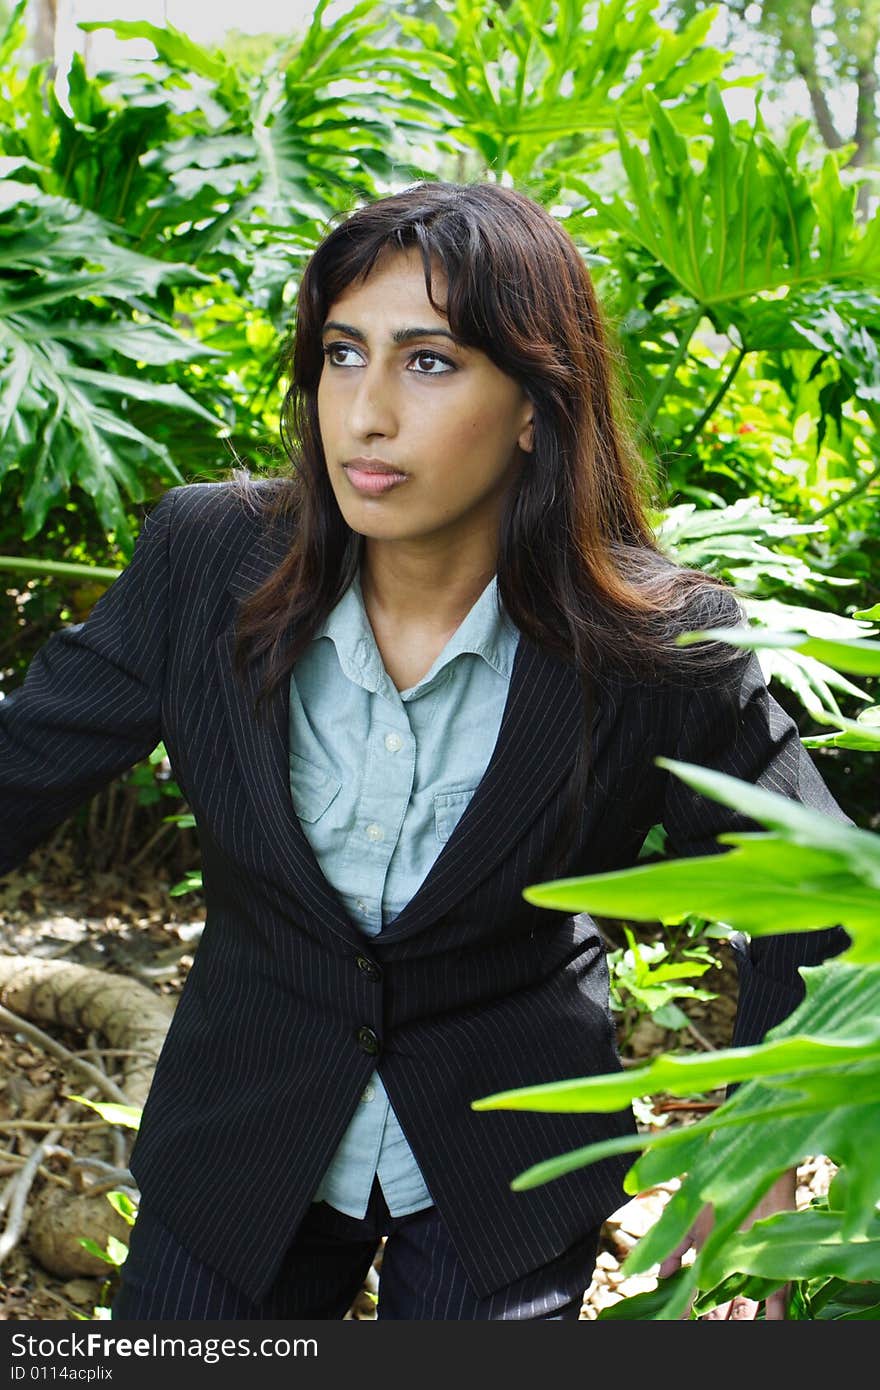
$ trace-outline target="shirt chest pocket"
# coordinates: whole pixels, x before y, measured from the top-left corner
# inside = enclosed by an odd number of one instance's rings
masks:
[[[341,789],[342,783],[334,772],[313,763],[295,753],[290,752],[290,781],[292,802],[298,818],[305,823],[314,823],[325,813]]]
[[[474,795],[477,786],[463,787],[459,786],[434,793],[434,819],[436,838],[443,844],[449,839]]]

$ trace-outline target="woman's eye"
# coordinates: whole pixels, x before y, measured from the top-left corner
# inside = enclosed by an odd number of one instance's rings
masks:
[[[435,375],[446,374],[446,371],[455,370],[454,364],[444,357],[434,352],[425,350],[414,354],[412,361],[424,361],[425,359],[436,364],[440,364],[440,371],[429,370],[424,372],[421,371],[416,374],[430,374]]]
[[[333,365],[348,365],[344,362],[341,363],[336,360],[336,354],[356,351],[347,344],[335,343],[323,347],[323,352],[326,359]]]

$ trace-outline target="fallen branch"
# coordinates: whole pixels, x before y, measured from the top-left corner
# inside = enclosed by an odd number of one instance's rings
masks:
[[[88,1047],[86,1048],[72,1050],[72,1055],[79,1056],[120,1057],[138,1057],[155,1061],[155,1054],[144,1049]]]
[[[58,1128],[65,1130],[77,1130],[104,1129],[107,1125],[107,1121],[100,1119],[95,1121],[90,1120],[68,1121],[60,1125],[55,1122],[23,1120],[0,1120],[0,1131],[13,1130],[32,1130],[40,1132]]]
[[[125,1164],[110,1163],[92,1156],[77,1157],[72,1151],[61,1145],[54,1145],[46,1150],[48,1156],[58,1156],[67,1159],[74,1176],[71,1186],[78,1190],[92,1195],[122,1187],[136,1191],[136,1185],[132,1174]],[[91,1183],[84,1182],[84,1171],[92,1170],[101,1176],[100,1183],[96,1180]]]
[[[101,1071],[82,1058],[77,1056],[37,1026],[0,1005],[0,1029],[25,1036],[51,1055],[80,1071],[109,1099],[125,1105],[134,1104],[117,1085]]]
[[[62,1131],[58,1127],[27,1156],[19,1175],[10,1179],[4,1198],[8,1195],[9,1215],[5,1229],[0,1237],[0,1267],[19,1241],[24,1228],[26,1204],[28,1195],[38,1172],[47,1146],[55,1141]],[[64,1106],[61,1119],[66,1119],[71,1107]]]
[[[0,1160],[5,1168],[8,1166],[13,1172],[14,1177],[17,1177],[21,1167],[26,1163],[28,1156],[15,1154],[9,1151],[0,1149]],[[65,1188],[72,1189],[74,1185],[71,1181],[41,1166],[40,1175],[50,1181]],[[0,1214],[6,1209],[9,1199],[4,1188],[4,1193],[0,1195]]]

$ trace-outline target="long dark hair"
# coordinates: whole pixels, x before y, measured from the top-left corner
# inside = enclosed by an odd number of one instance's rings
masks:
[[[480,350],[523,387],[533,404],[533,454],[507,497],[501,521],[497,569],[499,597],[513,622],[530,640],[578,668],[584,695],[584,735],[571,779],[572,810],[580,805],[589,772],[589,731],[597,690],[608,676],[685,685],[742,657],[740,650],[715,641],[675,647],[678,632],[707,625],[728,585],[698,570],[681,567],[661,551],[647,519],[647,508],[658,506],[649,472],[636,448],[618,375],[619,357],[611,346],[587,267],[571,237],[552,216],[526,195],[500,185],[426,182],[359,208],[326,235],[306,265],[299,290],[294,332],[281,357],[289,385],[282,407],[282,439],[292,467],[269,481],[238,470],[232,476],[243,502],[260,509],[266,525],[283,522],[293,529],[283,561],[239,610],[235,661],[238,671],[258,655],[267,660],[259,699],[267,698],[285,677],[358,571],[364,539],[344,522],[329,480],[318,423],[317,393],[323,362],[321,335],[329,306],[350,284],[368,275],[381,251],[419,248],[429,300],[461,341]],[[431,290],[434,265],[446,276],[448,301],[438,305]]]

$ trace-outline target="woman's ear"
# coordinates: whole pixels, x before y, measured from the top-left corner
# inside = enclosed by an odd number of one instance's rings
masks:
[[[523,452],[532,452],[534,448],[534,434],[533,419],[531,416],[520,433],[518,440],[519,446]]]

